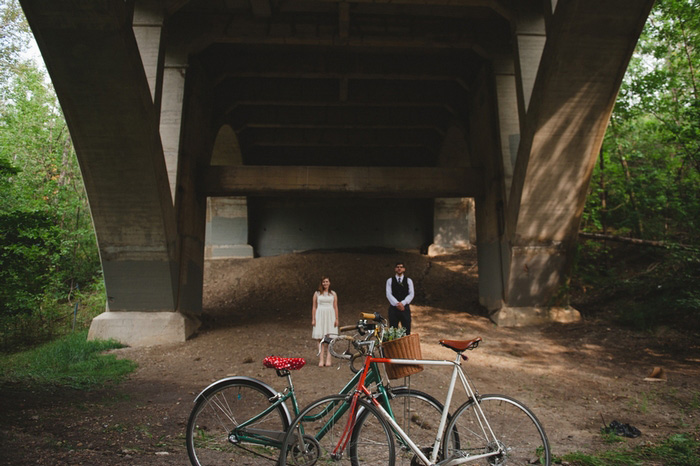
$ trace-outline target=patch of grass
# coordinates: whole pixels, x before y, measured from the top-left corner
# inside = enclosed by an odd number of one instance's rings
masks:
[[[32,385],[47,385],[62,386],[80,389],[89,389],[120,381],[137,367],[135,362],[123,359],[117,359],[115,355],[99,354],[106,350],[124,346],[113,340],[105,341],[99,340],[87,341],[87,330],[62,337],[51,342],[29,350],[11,355],[0,355],[0,365],[3,369],[0,375],[0,381],[25,383]]]
[[[617,449],[605,451],[594,455],[590,455],[579,452],[573,452],[556,459],[559,463],[566,462],[572,466],[622,466],[656,464],[662,464],[666,466],[700,466],[700,441],[691,434],[674,434],[660,444],[642,444],[630,450]]]
[[[624,441],[623,438],[612,432],[602,432],[601,435],[603,440],[606,444],[610,444],[619,443]]]
[[[649,412],[650,408],[650,404],[656,396],[652,393],[648,392],[641,392],[640,395],[629,401],[629,403],[632,407],[637,409],[640,413],[645,414]]]
[[[693,392],[693,398],[691,402],[690,403],[690,408],[694,410],[700,409],[700,392]]]

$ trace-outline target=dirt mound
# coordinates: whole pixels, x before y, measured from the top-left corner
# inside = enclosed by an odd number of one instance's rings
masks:
[[[416,291],[415,304],[467,312],[473,315],[486,315],[486,311],[478,303],[477,265],[475,250],[464,250],[455,254],[431,258],[417,253],[375,248],[377,249],[313,251],[298,254],[242,260],[219,260],[207,262],[205,272],[207,278],[204,287],[205,328],[264,318],[269,319],[310,316],[312,294],[317,288],[322,276],[329,276],[334,290],[338,293],[342,322],[352,323],[360,312],[386,312],[387,306],[384,287],[397,261],[405,262],[407,274],[414,282]]]

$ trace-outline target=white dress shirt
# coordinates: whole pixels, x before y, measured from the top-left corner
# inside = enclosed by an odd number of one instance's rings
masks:
[[[401,301],[404,306],[410,304],[414,297],[414,286],[412,280],[404,275],[401,280],[406,280],[408,284],[408,294],[405,299]],[[392,290],[392,278],[389,278],[386,283],[386,296],[389,302],[392,306],[396,306],[399,302],[393,295]],[[398,281],[400,277],[397,274],[395,277]]]

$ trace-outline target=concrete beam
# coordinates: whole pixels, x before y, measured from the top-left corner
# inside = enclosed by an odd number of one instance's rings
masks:
[[[471,197],[480,196],[483,189],[482,175],[479,169],[418,167],[405,168],[395,167],[333,167],[311,166],[246,166],[232,167],[210,167],[206,172],[201,185],[207,196],[269,196],[292,195],[316,196],[333,195],[348,195],[370,197],[431,198],[438,197]]]

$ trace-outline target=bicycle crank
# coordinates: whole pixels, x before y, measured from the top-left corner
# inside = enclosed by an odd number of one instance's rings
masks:
[[[303,450],[300,449],[298,444],[295,444],[291,451],[291,455],[294,461],[294,466],[311,466],[315,465],[319,458],[321,451],[320,443],[312,436],[308,435],[303,435]]]

